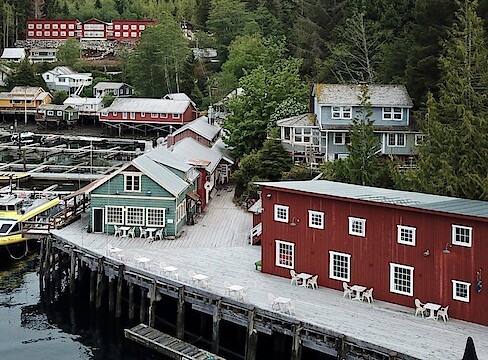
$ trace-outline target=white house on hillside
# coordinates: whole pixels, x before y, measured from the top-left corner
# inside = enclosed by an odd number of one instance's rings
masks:
[[[58,66],[53,69],[41,74],[47,86],[52,90],[63,90],[71,94],[80,95],[84,87],[92,84],[93,78],[91,73],[78,73],[68,67],[64,66]]]
[[[25,59],[26,55],[26,50],[23,48],[5,48],[2,54],[1,59],[11,62],[15,62],[17,63],[21,62]]]

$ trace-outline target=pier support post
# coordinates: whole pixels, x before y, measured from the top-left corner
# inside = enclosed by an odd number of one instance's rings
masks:
[[[129,320],[133,320],[134,318],[134,285],[133,283],[129,283],[128,286],[129,305],[129,309],[128,310],[129,312],[128,317],[129,315]]]
[[[255,318],[255,308],[249,311],[248,317],[247,334],[245,350],[245,360],[255,360],[256,358],[257,343],[258,339],[258,335],[257,331],[254,326]]]
[[[41,297],[44,290],[44,271],[45,251],[45,246],[46,240],[44,237],[42,240],[41,238],[40,249],[40,259],[39,278],[39,287],[41,295]]]
[[[144,323],[146,319],[147,306],[146,305],[147,296],[148,292],[147,289],[143,288],[141,288],[141,294],[140,311],[139,318],[141,323]]]
[[[177,314],[176,335],[178,339],[184,340],[185,326],[185,297],[184,299],[185,290],[184,286],[181,286],[178,290]]]
[[[346,357],[347,350],[345,342],[345,336],[346,335],[342,334],[340,336],[336,338],[335,348],[337,352],[337,359],[340,360],[345,359]]]
[[[293,336],[292,345],[291,356],[291,360],[300,360],[302,351],[301,338],[300,334],[302,327],[302,323],[298,323],[293,325]]]
[[[122,289],[124,277],[124,272],[125,266],[126,265],[123,264],[119,265],[119,270],[117,282],[116,304],[115,315],[116,319],[121,317],[122,305]]]
[[[221,304],[222,300],[220,299],[216,302],[213,315],[212,332],[212,352],[216,354],[218,354],[219,350],[220,331],[221,327],[220,328],[222,314],[221,313]]]
[[[49,290],[50,298],[51,302],[53,300],[55,296],[56,286],[55,279],[56,281],[55,271],[56,273],[56,253],[51,247],[50,256],[50,268],[47,269],[50,273],[51,280],[49,281],[51,282]]]
[[[113,278],[109,278],[108,290],[109,304],[108,303],[109,313],[111,314],[113,313],[115,306],[114,302],[115,300],[115,296],[114,292],[115,284],[114,285],[115,279]]]
[[[72,249],[72,251],[70,255],[70,280],[69,284],[70,288],[70,294],[72,297],[75,293],[75,282],[76,276],[75,278],[76,266],[76,253],[74,249]]]
[[[97,276],[96,293],[96,302],[95,306],[97,310],[101,307],[103,291],[103,280],[104,272],[103,267],[104,257],[102,257],[98,259],[98,272]]]
[[[157,297],[157,285],[156,280],[153,279],[152,284],[150,291],[150,303],[149,307],[148,324],[150,327],[154,327],[155,319],[155,312]],[[142,311],[142,306],[141,309]]]
[[[93,270],[91,270],[90,277],[90,289],[89,300],[92,305],[95,301],[96,285],[96,272]]]

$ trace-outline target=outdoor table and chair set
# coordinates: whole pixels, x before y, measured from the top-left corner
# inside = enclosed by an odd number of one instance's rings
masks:
[[[164,228],[149,228],[151,227],[145,228],[140,226],[136,228],[137,227],[122,226],[114,225],[114,237],[120,237],[124,238],[129,237],[136,238],[136,230],[138,233],[140,238],[144,238],[152,241],[157,240],[161,240],[165,239],[165,232]]]

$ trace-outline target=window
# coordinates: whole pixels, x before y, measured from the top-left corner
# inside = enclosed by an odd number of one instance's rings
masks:
[[[173,114],[173,118],[175,119],[179,119],[180,118],[180,114]]]
[[[128,32],[123,32],[123,37],[127,38],[128,36]]]
[[[139,30],[144,30],[145,29],[145,25],[139,25]]]
[[[119,206],[107,206],[106,209],[106,224],[119,225],[123,225],[123,207]]]
[[[115,32],[115,37],[120,37],[120,32]]]
[[[138,175],[128,174],[124,174],[124,191],[129,192],[140,192],[141,190],[141,175],[137,174]]]
[[[391,147],[405,147],[405,134],[401,133],[397,133],[395,134],[388,134],[388,146]]]
[[[50,35],[50,31],[44,31],[44,36],[45,36],[49,37]]]
[[[350,135],[349,133],[341,132],[335,132],[333,136],[333,144],[336,145],[342,145],[349,144],[350,142]]]
[[[365,237],[365,235],[366,227],[365,229],[366,220],[361,218],[349,217],[349,234],[352,235]]]
[[[151,113],[151,118],[157,118],[158,116],[158,114],[156,113]]]
[[[132,24],[131,26],[131,30],[137,30],[137,25],[136,24]]]
[[[122,112],[122,117],[123,119],[127,119],[127,112]]]
[[[60,27],[62,29],[66,29],[66,24],[61,24]]]
[[[414,227],[405,226],[401,225],[397,225],[397,241],[398,243],[408,245],[415,246],[416,242],[416,228]]]
[[[318,211],[308,210],[308,225],[310,228],[323,229],[324,229],[324,213]]]
[[[50,110],[48,110],[47,113],[48,116],[54,116],[54,111]]]
[[[167,118],[168,115],[165,113],[160,113],[159,116],[161,118]]]
[[[292,269],[294,268],[294,250],[295,244],[293,243],[276,240],[276,259],[275,266],[282,267]]]
[[[137,37],[137,32],[131,32],[131,37]]]
[[[130,112],[130,119],[135,119],[135,112]]]
[[[57,111],[57,116],[62,116],[62,111]]]
[[[42,24],[36,24],[36,29],[42,29]]]
[[[299,143],[310,143],[311,135],[311,128],[294,128],[294,142]]]
[[[459,225],[452,225],[452,244],[461,246],[470,247],[472,246],[472,227],[463,226]]]
[[[71,37],[75,36],[74,35],[74,32],[73,31],[69,31],[68,35]]]
[[[141,117],[144,118],[145,118],[145,112],[141,112]]]
[[[185,219],[186,213],[186,199],[179,204],[176,210],[176,217],[177,223],[184,219]]]
[[[68,27],[70,29],[74,29],[74,24],[69,24]]]
[[[140,226],[144,226],[144,208],[136,207],[127,207],[126,210],[126,225]]]
[[[291,128],[287,127],[284,127],[283,130],[283,138],[284,140],[288,140],[292,139],[290,137],[290,132]]]
[[[385,120],[392,120],[401,121],[403,117],[403,112],[402,108],[394,107],[384,107],[382,110],[382,119]]]
[[[112,112],[112,116],[117,116],[117,112]]]
[[[129,28],[129,25],[123,25],[123,29],[126,30],[130,29]]]
[[[28,35],[30,36],[34,36],[34,31],[28,31]]]
[[[42,31],[36,31],[36,36],[42,36]]]
[[[288,219],[289,207],[287,206],[275,204],[274,207],[274,220],[279,222],[283,222],[287,223],[288,221]]]
[[[34,24],[28,24],[28,29],[34,29]]]
[[[416,134],[415,137],[415,145],[422,145],[424,143],[425,139],[425,135],[421,134]]]
[[[61,31],[61,36],[64,37],[66,36],[66,32],[65,31]]]
[[[351,255],[349,254],[341,253],[333,251],[329,251],[329,277],[332,279],[349,282],[350,280],[350,261]]]
[[[44,25],[45,30],[46,29],[50,29],[50,25],[51,24],[47,23],[45,24]]]
[[[58,24],[53,24],[52,27],[54,29],[58,29]]]
[[[410,266],[400,265],[401,264],[390,263],[390,292],[405,295],[413,296],[413,274],[414,268]]]
[[[471,284],[467,282],[456,280],[452,280],[453,290],[453,299],[465,302],[469,302],[469,292],[470,286]]]
[[[166,209],[164,208],[147,208],[146,211],[146,225],[149,226],[153,226],[164,227],[165,225],[165,213]]]
[[[58,36],[58,31],[53,31],[52,34],[54,36]]]
[[[120,30],[120,25],[116,25],[113,27],[117,30]]]
[[[333,106],[332,109],[332,119],[351,119],[352,117],[352,107],[348,106]]]

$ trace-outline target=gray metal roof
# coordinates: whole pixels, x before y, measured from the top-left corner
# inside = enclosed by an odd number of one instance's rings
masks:
[[[69,104],[78,105],[82,105],[87,104],[92,105],[96,105],[102,102],[104,100],[101,98],[95,98],[71,96],[64,101],[63,104],[66,104],[71,105]]]
[[[218,153],[224,159],[231,164],[234,164],[234,158],[227,146],[221,138],[219,138],[214,144],[212,147],[212,150]]]
[[[116,98],[110,107],[105,109],[106,112],[135,112],[156,113],[179,114],[183,114],[190,105],[190,101],[186,101],[163,99],[141,98]]]
[[[309,181],[258,182],[258,185],[282,189],[299,191],[312,194],[324,195],[347,199],[361,200],[376,203],[390,204],[405,207],[435,211],[453,214],[484,218],[488,218],[488,202],[421,193],[395,190],[363,186],[330,181],[322,180]]]
[[[41,91],[45,91],[42,88],[33,86],[15,86],[10,92],[11,94],[22,95],[26,94],[29,95],[33,95],[41,89]]]
[[[310,127],[314,126],[318,128],[317,120],[315,114],[311,114],[310,113],[306,114],[303,114],[290,117],[278,120],[277,122],[277,126],[288,126],[292,127],[301,126],[310,126]]]
[[[77,72],[66,66],[58,66],[54,68],[53,69],[46,72],[43,74],[50,73],[58,75],[75,74],[77,73]]]
[[[149,152],[143,155],[148,157],[154,161],[162,165],[173,168],[187,174],[188,180],[193,181],[199,176],[199,172],[194,169],[193,166],[178,158],[168,149],[164,146],[158,146]]]
[[[212,125],[208,123],[208,117],[202,116],[186,124],[177,130],[170,135],[175,135],[183,132],[188,129],[192,130],[192,131],[210,141],[214,139],[220,132],[221,129],[219,127]]]
[[[26,54],[26,52],[24,48],[4,48],[3,51],[1,58],[4,59],[21,59],[25,58]]]
[[[193,163],[199,161],[204,161],[211,162],[204,168],[210,173],[214,172],[222,157],[219,153],[203,145],[194,139],[192,138],[184,138],[171,147],[170,149],[175,156],[188,163]]]
[[[130,87],[132,86],[122,82],[99,82],[92,88],[100,90],[114,89],[118,89],[126,85]]]
[[[403,107],[413,107],[413,102],[409,95],[405,86],[401,85],[366,85],[344,84],[316,84],[314,88],[315,95],[319,104],[324,105],[341,105],[360,106],[361,86],[368,86],[371,106],[376,107],[388,106]]]
[[[71,111],[76,112],[79,111],[75,109],[70,106],[71,105],[66,104],[62,105],[54,104],[42,104],[38,106],[37,109],[48,110],[56,110]]]
[[[144,155],[132,160],[132,164],[136,167],[142,172],[169,192],[175,196],[179,196],[183,192],[189,187],[188,183],[180,178],[164,166],[154,161],[150,158]]]

